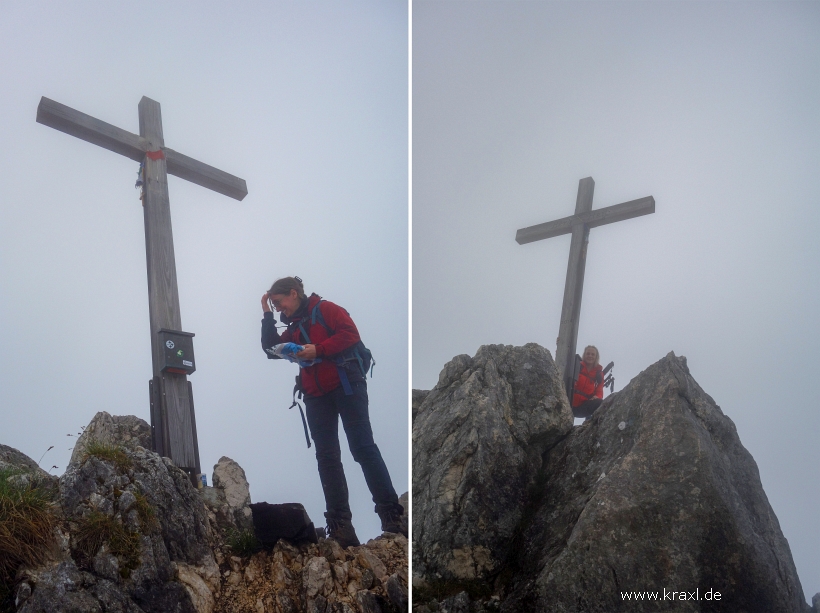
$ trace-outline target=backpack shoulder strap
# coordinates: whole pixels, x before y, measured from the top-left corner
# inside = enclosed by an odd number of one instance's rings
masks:
[[[320,308],[320,304],[325,301],[321,298],[314,307],[311,312],[311,323],[313,324],[318,323],[324,327],[328,335],[332,335],[335,331],[330,328],[326,323],[324,319]]]
[[[317,321],[325,328],[329,335],[333,333],[332,332],[323,319],[319,305],[319,304],[325,300],[320,299],[311,311],[310,320],[311,325],[316,323]],[[305,343],[310,344],[311,340],[305,325],[307,317],[302,317],[296,326],[300,331]]]

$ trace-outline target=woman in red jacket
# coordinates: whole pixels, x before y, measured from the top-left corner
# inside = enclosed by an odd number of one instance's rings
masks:
[[[573,391],[572,407],[575,418],[589,418],[601,404],[603,397],[603,370],[599,362],[599,352],[595,346],[587,346],[584,351],[579,376]]]
[[[328,535],[344,547],[360,545],[351,521],[352,516],[348,500],[348,489],[342,464],[337,423],[341,417],[352,456],[361,467],[385,532],[406,532],[400,521],[403,511],[380,452],[374,441],[369,416],[365,372],[369,365],[369,354],[362,343],[356,326],[345,309],[314,294],[306,297],[301,279],[295,276],[278,279],[263,296],[262,347],[267,350],[278,344],[292,342],[305,347],[296,355],[300,362],[311,365],[301,366],[299,379],[304,398],[308,425],[315,444],[319,473],[326,501]],[[280,314],[280,321],[288,327],[280,336],[277,330],[271,306]],[[265,351],[269,358],[279,357]]]

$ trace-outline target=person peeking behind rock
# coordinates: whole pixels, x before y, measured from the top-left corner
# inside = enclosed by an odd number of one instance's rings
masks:
[[[576,418],[589,418],[602,403],[604,384],[603,370],[600,364],[598,349],[594,346],[587,346],[584,351],[580,366],[580,373],[573,389],[572,406],[573,413]]]
[[[315,445],[319,474],[326,500],[328,536],[344,547],[360,545],[354,529],[348,498],[348,489],[342,464],[337,422],[341,418],[352,456],[362,469],[384,532],[407,532],[400,521],[404,509],[399,503],[386,466],[373,437],[369,416],[366,374],[373,358],[362,342],[355,324],[345,309],[314,294],[306,296],[301,278],[285,277],[276,281],[262,297],[263,315],[261,337],[262,346],[269,358],[278,358],[274,346],[283,343],[295,343],[303,348],[295,354],[300,363],[300,373],[297,379],[298,390],[303,394],[310,433]],[[277,330],[273,309],[280,314],[280,321],[287,326],[281,335]]]

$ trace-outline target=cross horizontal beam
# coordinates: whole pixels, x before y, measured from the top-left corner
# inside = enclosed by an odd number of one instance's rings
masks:
[[[37,122],[115,152],[138,162],[144,161],[146,152],[154,150],[150,142],[144,138],[92,117],[48,98],[42,97],[37,110]],[[162,147],[167,163],[167,173],[184,179],[240,201],[247,195],[246,181],[168,148]]]
[[[591,228],[652,213],[655,211],[655,202],[652,196],[642,198],[599,209],[593,210],[518,230],[516,234],[516,242],[523,245],[532,242],[571,233],[574,225],[583,224]]]

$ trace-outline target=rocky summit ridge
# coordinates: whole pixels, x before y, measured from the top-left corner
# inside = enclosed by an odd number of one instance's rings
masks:
[[[626,388],[608,396],[597,412],[581,426],[573,426],[573,417],[550,353],[534,343],[519,347],[493,345],[481,347],[475,356],[458,355],[445,366],[434,390],[413,393],[413,606],[416,613],[502,611],[599,612],[640,611],[804,613],[818,609],[806,604],[787,541],[763,490],[755,461],[741,443],[734,424],[691,376],[685,359],[671,353],[635,377]]]
[[[13,481],[7,490],[41,495],[48,508],[44,525],[49,529],[30,563],[19,562],[3,580],[0,610],[33,613],[67,611],[81,613],[397,613],[408,610],[408,541],[403,535],[387,533],[360,546],[343,549],[334,541],[317,537],[311,542],[292,542],[282,539],[264,550],[254,541],[248,482],[239,464],[224,456],[214,468],[214,488],[195,489],[186,473],[149,449],[151,428],[140,418],[98,413],[78,441],[76,451],[65,473],[59,479],[39,470],[36,463],[15,449],[0,444],[0,478]],[[19,534],[25,537],[25,524]]]

